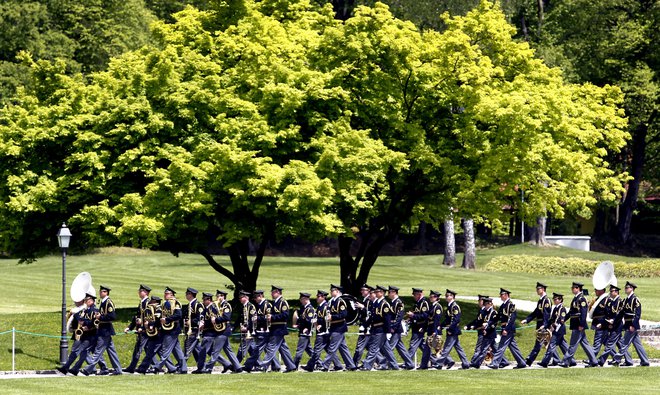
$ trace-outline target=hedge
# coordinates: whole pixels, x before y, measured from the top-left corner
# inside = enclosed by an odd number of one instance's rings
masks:
[[[596,268],[601,262],[578,258],[545,257],[526,255],[513,255],[509,256],[502,256],[493,258],[486,266],[484,270],[496,272],[509,272],[548,275],[592,276]],[[660,277],[660,259],[649,259],[633,263],[621,262],[613,262],[616,277],[632,278],[647,277]]]

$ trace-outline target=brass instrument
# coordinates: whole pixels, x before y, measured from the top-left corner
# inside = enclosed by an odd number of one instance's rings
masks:
[[[154,305],[148,305],[145,311],[144,319],[144,323],[146,334],[151,337],[158,335],[158,330],[156,322],[158,318],[158,314]]]
[[[252,331],[249,330],[249,310],[248,305],[244,305],[246,306],[243,306],[243,322],[241,330],[241,336],[245,331],[245,340],[251,340],[253,335]],[[252,317],[253,325],[254,325],[256,320],[256,316]]]
[[[487,351],[484,361],[484,363],[489,364],[491,364],[493,360],[494,356],[492,347],[489,347],[489,348]]]
[[[408,316],[401,321],[402,331],[402,336],[407,336],[410,327],[412,323],[412,321]]]
[[[298,310],[295,310],[292,316],[292,327],[296,328],[297,326],[298,318],[299,320]]]
[[[331,323],[331,313],[329,307],[326,311],[325,320],[326,329],[326,333],[328,333],[330,329]]]
[[[552,335],[552,334],[548,329],[544,328],[540,328],[536,330],[536,340],[546,349],[547,349],[551,339]]]
[[[257,317],[256,312],[251,318],[253,327],[253,331],[256,331],[257,325]],[[248,331],[248,336],[246,336],[246,339],[251,338],[253,334],[254,336],[254,332],[250,333],[252,332]],[[247,323],[247,319],[246,317],[246,321]]]
[[[270,332],[271,322],[271,308],[268,308],[266,311],[267,328],[267,332]]]
[[[74,332],[74,339],[77,341],[79,341],[84,331],[83,330],[81,321],[78,321],[78,323],[77,327]]]
[[[427,336],[427,344],[429,347],[434,353],[435,357],[439,357],[440,354],[444,345],[444,339],[443,339],[441,334],[434,334],[431,336]]]
[[[222,332],[226,330],[226,322],[224,322],[216,323],[215,319],[219,317],[221,315],[215,313],[211,308],[209,314],[209,315],[211,322],[213,325],[214,330],[218,332]],[[218,313],[219,313],[220,309],[217,303],[215,303]]]
[[[163,303],[162,310],[162,317],[165,318],[172,316],[174,312],[176,302],[177,301],[173,298]],[[169,323],[162,323],[161,327],[165,330],[170,330],[174,329],[176,323],[177,322],[173,321]],[[169,305],[169,309],[164,307],[167,303]]]
[[[94,318],[93,325],[98,329],[100,322],[100,321],[97,317],[95,320]]]
[[[188,317],[187,321],[188,325],[187,336],[189,336],[189,338],[192,334],[192,323],[191,319],[192,313],[192,305],[190,302],[188,305]]]

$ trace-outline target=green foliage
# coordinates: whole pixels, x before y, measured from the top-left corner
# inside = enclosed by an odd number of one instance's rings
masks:
[[[22,256],[35,256],[55,229],[33,225],[69,221],[89,246],[119,243],[143,247],[164,247],[175,251],[202,251],[218,240],[227,247],[249,239],[265,241],[293,235],[311,239],[363,231],[391,235],[417,218],[438,224],[451,209],[483,220],[497,220],[524,188],[527,199],[520,209],[529,218],[549,211],[560,217],[566,209],[586,215],[597,200],[615,200],[621,192],[620,177],[607,168],[605,157],[621,148],[626,138],[620,91],[616,87],[567,84],[558,70],[546,67],[526,44],[516,42],[501,10],[486,0],[464,17],[445,17],[445,32],[421,32],[411,23],[394,18],[386,6],[360,7],[346,23],[337,22],[330,7],[318,9],[307,0],[246,2],[238,22],[218,31],[218,11],[200,11],[190,7],[175,15],[175,22],[153,24],[154,45],[113,58],[106,70],[85,78],[67,76],[63,63],[33,62],[33,83],[10,106],[0,111],[0,176],[0,216],[10,219],[0,225],[3,249]]]
[[[152,14],[146,9],[142,0],[45,0],[31,1],[5,0],[0,6],[0,102],[5,102],[15,93],[16,89],[29,83],[30,68],[25,64],[20,62],[21,52],[29,53],[33,60],[51,60],[60,59],[65,62],[68,73],[100,71],[104,69],[111,58],[129,50],[137,49],[148,42],[149,32],[149,25],[154,19]]]
[[[531,273],[530,274],[561,276],[581,276],[588,277],[592,276],[596,268],[601,262],[582,258],[572,257],[568,258],[558,257],[547,257],[523,255],[513,255],[509,256],[502,256],[493,258],[485,267],[485,270],[495,272]],[[649,259],[638,262],[613,262],[615,273],[618,278],[660,277],[660,259]]]

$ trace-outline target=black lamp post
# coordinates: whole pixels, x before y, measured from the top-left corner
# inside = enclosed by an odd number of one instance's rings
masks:
[[[58,244],[62,251],[62,321],[60,347],[60,363],[62,366],[66,363],[68,354],[67,318],[66,317],[67,310],[66,305],[66,254],[72,235],[65,223],[63,223],[57,234]]]

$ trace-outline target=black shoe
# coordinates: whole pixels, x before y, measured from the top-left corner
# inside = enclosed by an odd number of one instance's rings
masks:
[[[118,371],[117,370],[110,372],[109,375],[112,376],[122,375],[123,374],[122,371]]]
[[[84,369],[79,372],[86,376],[88,376],[92,373],[90,372],[85,369]]]
[[[178,370],[173,373],[175,374],[188,374],[188,371],[186,370]]]
[[[603,367],[605,362],[604,360],[600,360],[599,358],[598,362],[598,366]]]
[[[480,365],[474,364],[472,364],[469,366],[475,369],[480,369]]]
[[[644,367],[648,367],[651,365],[648,363],[640,363],[639,367],[640,366]]]
[[[621,367],[630,367],[634,365],[633,363],[626,363],[628,362],[618,365]]]
[[[295,372],[298,370],[294,368],[295,369],[287,369],[282,372],[284,373],[288,373]]]
[[[514,365],[513,369],[522,369],[527,367],[528,366],[524,364],[520,364],[515,366]]]
[[[458,369],[462,370],[466,370],[470,368],[470,365],[460,365],[462,366]]]
[[[534,361],[530,359],[527,359],[525,362],[527,366],[532,366],[532,365]]]
[[[109,370],[103,370],[101,371],[96,375],[103,376],[109,375]]]
[[[563,368],[568,368],[569,366],[569,365],[562,362],[561,362],[557,365]]]
[[[224,366],[223,370],[222,371],[223,374],[227,372],[231,369],[231,367],[229,364],[228,366]]]
[[[191,374],[201,374],[204,372],[200,369],[199,369],[192,371]]]
[[[449,363],[445,366],[447,370],[451,369],[455,364],[456,363],[452,361],[452,362]]]
[[[234,371],[233,369],[231,373],[236,374],[243,373],[243,369],[241,368],[235,370]]]
[[[503,363],[499,365],[499,368],[504,368],[510,365],[509,363]]]
[[[610,361],[610,365],[614,366],[618,366],[620,365],[620,361],[619,361],[613,360],[615,361]]]
[[[357,371],[358,369],[358,367],[356,366],[354,367],[349,368],[346,370],[351,371]],[[415,368],[410,368],[413,369]]]
[[[65,375],[66,375],[68,371],[67,370],[66,368],[62,367],[57,367],[56,370],[61,373]]]
[[[141,374],[143,375],[147,373],[147,370],[137,369],[136,368],[135,373]]]
[[[363,366],[364,367],[362,367],[358,370],[363,371],[371,371],[371,369],[367,368]]]
[[[543,368],[548,368],[548,365],[546,364],[540,363],[537,365]]]
[[[122,371],[125,373],[131,373],[129,374],[135,373],[135,370],[133,369],[124,368]]]
[[[587,364],[583,367],[586,368],[590,368],[597,367],[600,365],[596,364]]]
[[[69,370],[68,373],[74,376],[77,376],[79,373],[79,371],[77,370]]]
[[[500,367],[491,364],[490,365],[486,365],[488,368],[496,370]]]

